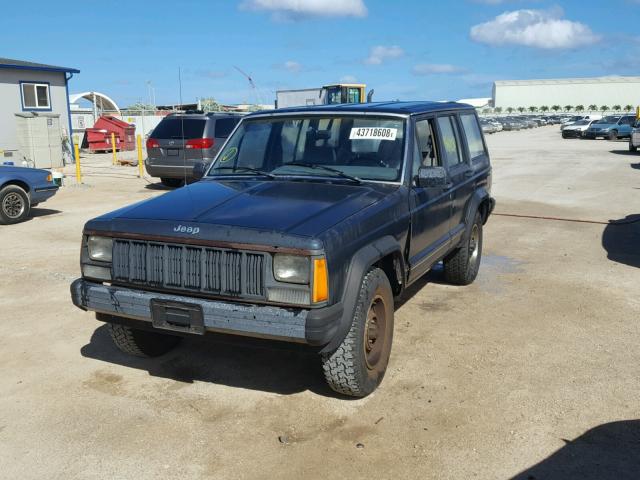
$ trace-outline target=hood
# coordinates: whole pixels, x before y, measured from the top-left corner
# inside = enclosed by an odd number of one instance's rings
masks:
[[[257,180],[245,181],[236,180],[218,181],[205,179],[155,198],[115,211],[95,220],[163,221],[175,224],[194,224],[217,225],[305,236],[316,236],[355,213],[373,204],[397,189],[398,185],[378,184],[354,184],[304,181]]]

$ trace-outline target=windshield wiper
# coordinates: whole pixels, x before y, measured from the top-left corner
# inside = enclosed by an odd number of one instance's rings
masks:
[[[250,172],[258,174],[275,180],[276,176],[270,173],[261,170],[248,167],[217,167],[212,169],[212,171],[223,170],[230,170],[233,172]]]
[[[283,164],[283,166],[296,166],[307,167],[313,169],[319,169],[337,174],[339,177],[347,179],[357,183],[362,183],[361,179],[355,176],[349,175],[345,173],[338,169],[336,169],[320,164],[311,163],[293,162]]]

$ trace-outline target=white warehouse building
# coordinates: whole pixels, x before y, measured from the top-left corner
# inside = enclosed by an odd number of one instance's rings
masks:
[[[589,105],[608,106],[619,105],[623,108],[627,105],[640,106],[640,77],[607,76],[609,77],[553,79],[539,80],[506,80],[493,82],[493,105],[504,109],[510,107],[514,108],[536,106],[534,107],[559,105],[563,107],[567,105],[575,106],[582,105],[587,109]]]

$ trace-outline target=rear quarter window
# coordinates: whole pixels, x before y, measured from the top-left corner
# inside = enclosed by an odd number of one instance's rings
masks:
[[[462,123],[468,146],[470,159],[473,160],[486,154],[485,148],[482,137],[479,125],[478,124],[476,116],[472,114],[462,114],[460,117]]]
[[[215,131],[214,136],[217,138],[227,138],[231,133],[240,120],[239,118],[221,118],[216,120],[215,127]]]

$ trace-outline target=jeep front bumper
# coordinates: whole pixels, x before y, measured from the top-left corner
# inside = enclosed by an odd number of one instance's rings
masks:
[[[202,308],[205,331],[217,332],[263,338],[269,338],[318,346],[327,345],[336,334],[343,312],[342,303],[315,309],[288,308],[269,305],[258,305],[206,299],[179,295],[158,293],[115,286],[110,286],[77,278],[71,285],[71,295],[74,305],[82,309],[133,320],[152,323],[151,300],[171,301],[198,305]]]

